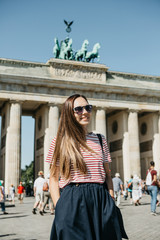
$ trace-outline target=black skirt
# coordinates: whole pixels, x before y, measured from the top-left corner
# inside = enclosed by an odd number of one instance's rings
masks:
[[[124,229],[122,217],[121,213],[119,209],[115,204],[113,200],[108,192],[105,184],[91,183],[81,183],[79,184],[70,184],[63,189],[61,196],[57,203],[55,211],[55,218],[52,227],[51,233],[50,240],[120,240],[123,238],[128,239],[128,238]]]

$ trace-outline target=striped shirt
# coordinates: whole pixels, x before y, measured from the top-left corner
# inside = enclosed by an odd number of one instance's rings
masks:
[[[98,138],[96,134],[92,133],[88,133],[90,134],[87,134],[86,139],[87,144],[95,153],[88,152],[86,149],[86,151],[81,148],[80,149],[82,155],[87,167],[87,174],[85,175],[81,174],[78,169],[74,170],[72,164],[71,167],[71,176],[69,179],[65,179],[62,175],[60,178],[59,185],[60,188],[66,187],[65,186],[72,182],[73,183],[100,183],[104,183],[105,179],[104,161],[108,163],[111,162],[111,159],[109,151],[105,137],[102,135],[103,148],[103,152]],[[53,159],[53,155],[56,141],[56,137],[52,140],[51,144],[47,157],[46,162],[52,164],[54,160]]]

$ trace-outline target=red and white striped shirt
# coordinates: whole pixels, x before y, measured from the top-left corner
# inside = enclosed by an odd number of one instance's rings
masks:
[[[103,148],[103,152],[102,154],[102,149],[98,138],[96,134],[92,133],[88,133],[86,137],[86,141],[88,146],[96,153],[92,153],[84,150],[80,148],[82,155],[87,167],[87,173],[86,175],[82,175],[77,168],[75,171],[71,165],[71,176],[69,179],[65,179],[62,175],[59,182],[59,187],[62,188],[72,182],[75,183],[94,183],[104,183],[105,179],[104,161],[105,162],[111,162],[111,159],[109,151],[105,137],[102,135]],[[56,141],[56,137],[52,140],[51,144],[46,161],[47,162],[51,164],[53,163],[53,155]]]

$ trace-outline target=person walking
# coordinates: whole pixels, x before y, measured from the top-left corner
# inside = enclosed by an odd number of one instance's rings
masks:
[[[120,178],[120,174],[118,173],[116,173],[114,178],[112,180],[113,182],[114,196],[116,203],[117,206],[121,205],[120,204],[121,197],[121,193],[123,193],[123,183],[121,179]]]
[[[130,204],[133,204],[132,198],[132,194],[133,182],[132,184],[133,179],[133,175],[131,175],[131,177],[128,182],[128,192],[130,196]]]
[[[158,189],[157,186],[157,172],[154,168],[155,164],[154,161],[151,161],[150,163],[150,167],[147,172],[146,181],[147,188],[151,197],[151,214],[154,216],[158,215],[156,214],[156,210],[157,194]]]
[[[55,219],[54,219],[51,231],[50,240],[66,240],[77,239],[82,240],[86,239],[89,240],[93,239],[100,240],[120,240],[122,237],[128,239],[124,229],[121,213],[118,207],[115,206],[112,180],[109,171],[109,165],[111,159],[106,140],[104,136],[95,134],[92,132],[88,132],[87,128],[91,118],[92,105],[89,104],[85,96],[76,94],[69,97],[65,102],[62,109],[57,135],[52,141],[46,161],[51,164],[52,164],[50,172],[50,191],[55,207]]]
[[[139,197],[140,199],[139,192],[139,181],[140,183],[139,177],[135,174],[133,178],[132,185],[133,183],[132,192],[132,196],[135,207],[136,206],[140,205],[139,204]]]
[[[12,183],[11,186],[9,188],[9,199],[10,203],[15,204],[15,188]]]
[[[43,207],[42,209],[43,213],[46,213],[45,210],[46,205],[49,204],[49,207],[51,215],[55,214],[54,213],[54,207],[52,199],[50,194],[49,187],[49,182],[50,174],[48,174],[47,179],[43,186],[43,192],[44,196]]]
[[[17,189],[18,197],[19,200],[22,205],[23,202],[24,194],[25,190],[24,185],[23,187],[22,183],[21,181]]]
[[[124,191],[123,192],[124,200],[127,200],[128,196],[128,181],[126,181],[124,185]]]
[[[44,183],[47,181],[44,179],[44,175],[43,171],[39,171],[38,176],[38,177],[34,182],[34,191],[35,201],[34,206],[32,212],[34,214],[36,214],[37,209],[38,205],[40,210],[39,212],[43,217],[43,201],[44,197],[43,190]]]
[[[8,214],[5,209],[5,193],[3,184],[3,180],[1,180],[0,183],[0,203],[3,214]]]
[[[141,205],[140,201],[142,198],[142,189],[143,187],[142,180],[143,179],[139,178],[139,188],[138,192],[139,196],[139,200],[138,204]]]

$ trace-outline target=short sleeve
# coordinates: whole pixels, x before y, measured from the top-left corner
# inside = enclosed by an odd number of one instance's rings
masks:
[[[102,135],[103,148],[104,158],[104,162],[112,162],[109,150],[107,142],[104,136],[102,134],[101,137]]]
[[[157,175],[157,171],[156,170],[152,170],[151,172],[152,178],[153,181],[154,175]]]
[[[120,185],[123,185],[123,183],[121,179],[120,180]]]
[[[56,137],[54,138],[53,139],[50,146],[47,156],[46,161],[48,163],[53,164],[53,155],[55,147],[56,139]]]
[[[36,187],[36,185],[37,181],[35,179],[34,183],[34,187]]]

